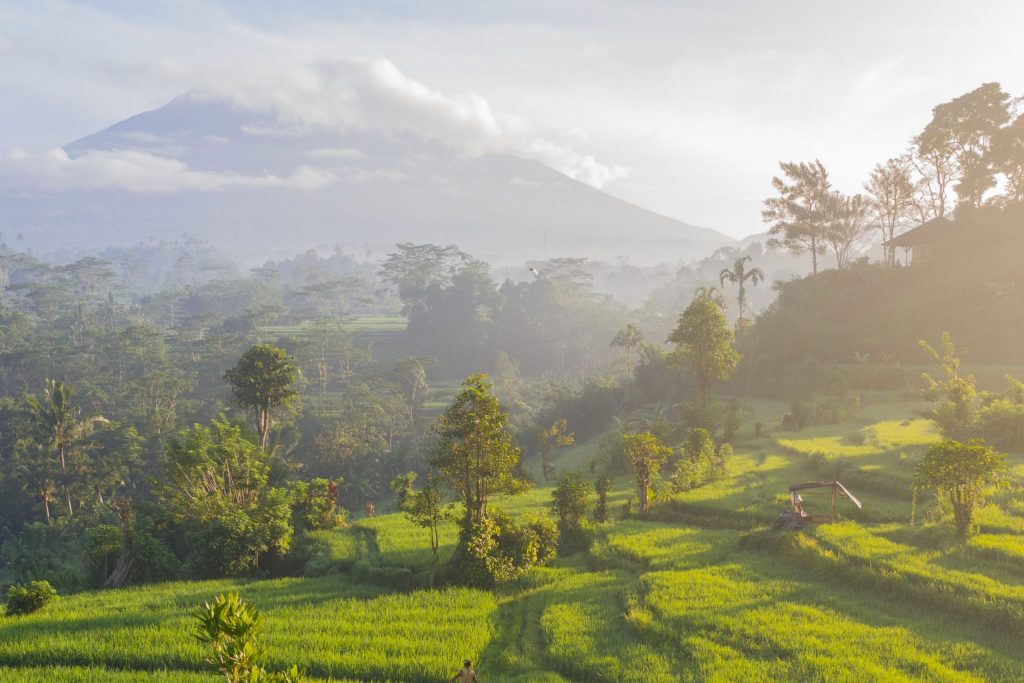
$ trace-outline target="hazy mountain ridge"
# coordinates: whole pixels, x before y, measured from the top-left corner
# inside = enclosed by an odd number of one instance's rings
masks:
[[[224,100],[189,93],[156,110],[142,113],[68,145],[65,150],[72,161],[99,155],[137,153],[187,167],[197,187],[174,191],[0,189],[4,233],[24,233],[30,247],[44,250],[101,244],[129,244],[148,239],[170,239],[187,232],[250,262],[292,254],[317,245],[336,244],[365,253],[380,253],[398,241],[453,243],[494,263],[563,256],[586,256],[606,259],[628,254],[636,262],[678,261],[699,258],[736,241],[715,231],[682,223],[625,202],[535,161],[501,153],[467,158],[442,144],[404,135],[353,129],[342,132],[285,125],[272,112],[243,109]]]

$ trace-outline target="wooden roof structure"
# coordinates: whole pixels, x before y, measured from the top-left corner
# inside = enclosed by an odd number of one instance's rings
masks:
[[[837,480],[831,481],[818,481],[795,484],[789,487],[792,508],[792,512],[802,520],[813,523],[830,523],[835,521],[835,502],[837,494],[845,496],[859,508],[863,508],[861,502],[844,486]],[[803,495],[826,495],[830,498],[828,514],[816,515],[808,514],[804,509]]]
[[[946,238],[955,227],[955,223],[943,217],[936,217],[883,243],[884,248],[903,248],[907,249],[936,243]]]

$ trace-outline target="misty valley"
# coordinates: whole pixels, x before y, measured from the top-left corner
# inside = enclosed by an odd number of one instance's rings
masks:
[[[356,46],[414,22],[399,42],[423,57],[422,73],[438,66],[441,25],[458,24],[473,40],[525,31],[536,50],[566,50],[561,82],[537,54],[526,58],[538,84],[529,125],[480,97],[433,90],[385,59],[331,59],[335,38],[279,8],[224,5],[225,44],[255,42],[270,58],[299,50],[305,65],[288,78],[270,68],[257,88],[225,62],[190,71],[184,58],[119,65],[114,80],[166,82],[145,101],[163,103],[95,132],[55,150],[0,152],[0,602],[0,682],[377,682],[1024,681],[1024,106],[1019,83],[986,81],[917,107],[915,127],[884,135],[852,126],[835,136],[883,153],[870,169],[818,160],[797,134],[741,150],[745,160],[788,145],[783,161],[771,158],[752,201],[739,170],[724,188],[689,122],[698,106],[665,97],[679,130],[630,113],[652,160],[683,137],[702,176],[656,186],[651,176],[611,162],[614,120],[583,116],[560,128],[552,116],[584,93],[570,75],[611,48],[594,36],[573,44],[557,10],[516,6],[476,25],[476,10],[335,7],[329,23]],[[173,10],[67,4],[44,15],[97,22],[114,55],[141,39],[182,43]],[[645,208],[643,199],[703,191],[734,198],[747,220],[742,230],[700,227]],[[485,73],[506,108],[526,82],[508,63],[464,64],[460,74]],[[34,74],[18,52],[36,19],[12,2],[12,43],[0,21],[0,58]],[[792,95],[810,121],[809,93],[778,75],[782,108]],[[882,69],[844,95],[852,118],[873,87]],[[29,99],[24,94],[7,124],[24,126]],[[597,86],[586,101],[616,107]],[[166,97],[186,74],[197,86]],[[213,39],[195,26],[195,49]],[[677,63],[675,77],[702,80]],[[642,86],[644,69],[622,66]]]

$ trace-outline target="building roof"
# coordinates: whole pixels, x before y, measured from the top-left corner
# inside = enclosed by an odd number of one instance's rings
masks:
[[[930,244],[944,238],[955,226],[954,222],[942,217],[936,217],[883,243],[884,247],[896,247],[909,248],[920,245]]]

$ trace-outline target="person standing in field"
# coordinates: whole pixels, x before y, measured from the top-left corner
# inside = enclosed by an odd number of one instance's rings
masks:
[[[480,683],[479,679],[471,666],[471,661],[467,659],[464,662],[464,667],[454,676],[450,680],[451,683]]]

